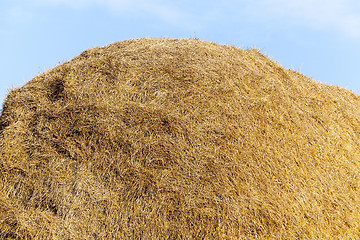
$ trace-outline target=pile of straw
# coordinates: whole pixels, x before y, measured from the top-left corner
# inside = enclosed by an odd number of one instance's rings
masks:
[[[342,88],[318,83],[294,71],[285,69],[255,49],[244,50],[193,39],[136,39],[87,50],[75,58],[35,77],[22,87],[10,91],[4,104],[0,122],[0,239],[356,239],[360,238],[360,97]]]

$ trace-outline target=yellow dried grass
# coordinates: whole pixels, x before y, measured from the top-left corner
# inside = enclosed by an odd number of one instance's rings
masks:
[[[74,59],[37,76],[20,88],[14,89],[7,95],[0,121],[0,238],[11,239],[355,239],[360,238],[359,193],[360,124],[359,119],[360,97],[341,88],[318,83],[294,71],[285,69],[255,49],[244,50],[193,39],[136,39],[87,50]]]

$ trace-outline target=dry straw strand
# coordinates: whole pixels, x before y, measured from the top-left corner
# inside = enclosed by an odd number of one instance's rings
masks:
[[[245,50],[195,39],[143,38],[118,42],[102,47],[88,49],[75,58],[37,76],[21,87],[11,90],[5,101],[0,119],[0,238],[5,239],[360,239],[359,214],[360,98],[346,89],[319,83],[297,72],[283,68],[256,49]]]

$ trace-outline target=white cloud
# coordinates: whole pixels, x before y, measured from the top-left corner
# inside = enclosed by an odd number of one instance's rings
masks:
[[[344,17],[341,22],[341,29],[347,33],[349,35],[353,37],[360,37],[360,15],[350,14],[351,15],[344,16]]]
[[[1,13],[1,19],[2,19],[8,22],[13,22],[28,21],[32,19],[33,19],[34,15],[29,11],[23,7],[21,6],[11,6],[11,7],[4,9]]]
[[[53,5],[64,5],[77,8],[81,8],[89,6],[97,5],[101,5],[106,6],[112,8],[116,8],[123,7],[127,5],[137,3],[141,1],[137,0],[133,0],[135,1],[127,0],[34,0],[34,2],[41,5],[45,5],[49,6]]]
[[[238,18],[242,21],[244,12],[250,17],[254,19],[259,19],[266,24],[293,24],[320,29],[337,32],[350,37],[360,38],[360,0],[224,0],[220,1],[204,0],[193,1],[187,0],[178,1],[162,0],[29,0],[26,2],[32,2],[38,5],[56,6],[63,5],[75,8],[80,8],[96,6],[105,7],[114,14],[120,15],[124,13],[145,14],[149,14],[157,18],[170,23],[176,26],[194,30],[215,20],[220,21],[229,21],[229,17],[233,19]],[[25,14],[15,10],[9,15]]]
[[[261,0],[259,1],[255,1],[249,4],[252,11],[256,11],[268,17],[276,18],[287,23],[295,22],[298,24],[306,25],[314,28],[339,31],[349,36],[356,37],[360,37],[360,2],[357,0],[295,0],[291,1],[289,0]]]
[[[144,0],[35,0],[37,4],[51,6],[57,6],[62,5],[69,6],[75,8],[82,8],[91,6],[95,6],[106,7],[111,12],[116,15],[120,15],[124,13],[124,12],[128,13],[141,14],[143,13],[150,14],[158,18],[169,22],[174,24],[179,23],[185,24],[184,19],[186,19],[185,13],[178,8],[172,7],[169,1],[163,0],[154,0],[150,1]]]

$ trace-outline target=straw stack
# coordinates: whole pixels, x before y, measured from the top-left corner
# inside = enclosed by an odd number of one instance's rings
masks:
[[[117,42],[107,46],[86,50],[77,57],[35,77],[22,87],[10,91],[4,104],[0,122],[0,239],[360,239],[360,97],[342,88],[318,83],[294,71],[285,69],[255,49],[244,50],[193,39],[154,39],[150,38]]]

